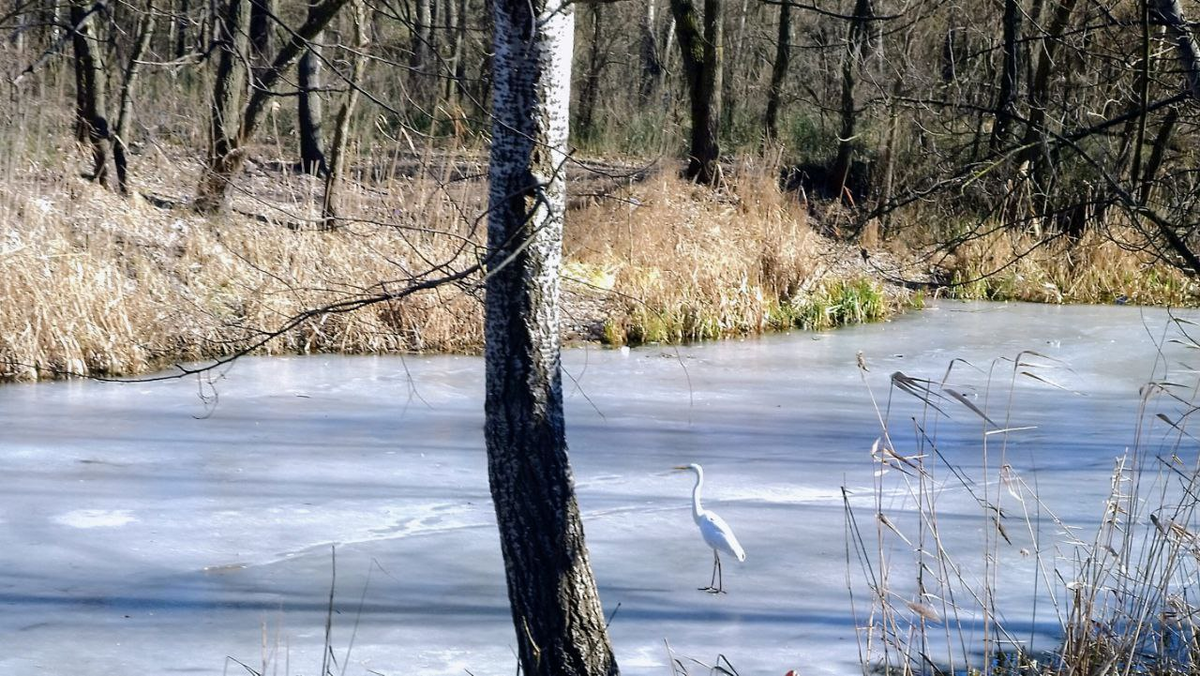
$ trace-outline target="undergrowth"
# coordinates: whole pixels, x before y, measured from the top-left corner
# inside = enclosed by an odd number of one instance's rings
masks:
[[[478,155],[429,150],[422,156],[389,156],[377,150],[358,149],[356,178],[343,193],[344,228],[325,232],[312,227],[322,192],[318,180],[281,170],[286,149],[263,145],[235,190],[228,215],[204,219],[187,206],[200,169],[195,159],[157,151],[140,156],[136,187],[147,197],[122,198],[70,173],[79,162],[72,147],[46,152],[31,166],[12,156],[0,173],[0,287],[0,381],[69,376],[122,376],[142,373],[179,362],[216,358],[251,348],[258,353],[390,353],[412,351],[471,352],[482,346],[481,276],[477,275],[396,301],[369,305],[352,312],[320,311],[290,326],[289,320],[313,309],[364,298],[472,266],[483,252],[486,189],[481,181],[458,178]],[[812,233],[796,200],[781,192],[768,168],[751,164],[734,171],[729,189],[717,192],[675,178],[673,168],[651,172],[648,179],[592,178],[576,192],[595,196],[578,202],[568,214],[564,248],[564,331],[569,338],[606,339],[611,343],[700,340],[797,326],[816,329],[885,317],[901,303],[859,268],[842,264],[855,253]]]
[[[969,240],[954,249],[952,254],[938,261],[949,277],[948,295],[959,299],[1014,300],[1053,303],[1123,303],[1166,306],[1195,306],[1200,298],[1200,286],[1181,271],[1159,260],[1137,230],[1115,226],[1102,231],[1091,229],[1077,239],[1062,237],[1047,239],[1024,232],[999,230]]]
[[[885,286],[860,265],[856,250],[816,235],[809,226],[807,213],[792,195],[781,192],[773,175],[757,166],[742,166],[735,183],[725,192],[714,192],[663,173],[656,176],[634,196],[635,204],[609,200],[573,217],[587,225],[567,230],[565,247],[567,258],[610,273],[615,308],[603,328],[603,339],[610,344],[693,341],[795,328],[820,330],[853,323],[878,321],[920,301],[899,288]]]

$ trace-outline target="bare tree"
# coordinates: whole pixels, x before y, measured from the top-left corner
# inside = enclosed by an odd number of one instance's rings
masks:
[[[272,50],[274,27],[274,15],[276,11],[275,0],[251,0],[249,34],[252,54],[257,64],[265,65],[264,61],[268,58]]]
[[[645,0],[645,10],[641,14],[639,24],[640,43],[639,48],[642,76],[640,88],[640,101],[643,105],[651,101],[661,84],[663,66],[660,56],[655,32],[656,16],[656,0]]]
[[[322,64],[323,60],[321,42],[323,33],[318,33],[305,51],[298,64],[298,131],[300,146],[300,170],[304,173],[320,176],[327,172],[326,158],[323,149],[322,129],[323,123],[321,90],[322,82]],[[310,14],[320,8],[317,3],[310,3],[309,10]]]
[[[566,201],[565,187],[574,7],[554,0],[494,0],[494,84],[488,230],[489,265],[485,305],[486,433],[490,479],[521,666],[526,676],[606,676],[618,673],[588,556],[565,441],[559,349],[559,270]]]
[[[765,134],[765,140],[768,144],[778,142],[778,113],[781,102],[785,78],[788,72],[791,50],[791,7],[789,3],[784,2],[779,5],[779,16],[777,30],[776,52],[773,64],[764,122]]]
[[[721,181],[719,136],[720,132],[723,53],[723,17],[721,0],[705,0],[703,17],[698,13],[693,0],[670,0],[682,56],[690,102],[691,122],[689,162],[685,176],[703,183],[715,184]]]
[[[447,80],[445,96],[450,107],[457,107],[459,98],[463,94],[465,74],[465,65],[463,52],[466,39],[466,23],[468,19],[468,0],[446,0],[445,9],[448,36],[447,57],[446,69],[450,76]]]
[[[245,146],[256,130],[275,87],[282,79],[285,72],[296,63],[311,43],[349,0],[323,0],[310,11],[304,24],[291,32],[292,37],[282,47],[258,81],[244,106],[240,105],[245,88],[244,66],[238,55],[245,53],[249,14],[246,8],[247,0],[230,0],[225,8],[223,24],[227,26],[215,81],[210,129],[210,140],[206,165],[197,190],[194,207],[202,213],[216,212],[224,207],[232,178],[241,168],[245,160]]]
[[[72,40],[74,51],[74,67],[76,87],[76,110],[78,137],[89,144],[92,157],[91,179],[103,185],[107,185],[111,137],[110,124],[107,115],[107,78],[105,54],[109,7],[102,2],[90,6],[86,0],[70,0],[70,21],[73,27]]]
[[[435,116],[433,108],[437,96],[436,77],[438,66],[434,44],[433,17],[434,0],[415,0],[409,64],[411,71],[412,92],[410,98],[414,107],[431,118]]]
[[[1200,48],[1184,17],[1181,0],[1154,0],[1153,11],[1156,16],[1167,28],[1168,37],[1175,42],[1178,57],[1188,91],[1193,100],[1200,102]]]
[[[154,31],[156,9],[153,0],[147,0],[144,13],[139,18],[133,50],[129,54],[120,93],[117,121],[113,135],[113,152],[119,188],[123,194],[130,194],[130,182],[128,166],[128,136],[133,113],[133,97],[141,66],[140,62],[149,44]]]
[[[354,43],[351,70],[346,95],[336,117],[333,137],[330,150],[329,166],[326,178],[322,212],[322,228],[330,229],[335,226],[339,209],[339,194],[346,161],[347,146],[350,136],[350,120],[357,104],[360,83],[362,82],[369,40],[367,30],[366,8],[364,0],[355,0],[354,5],[353,39]]]
[[[853,17],[848,27],[845,52],[842,65],[842,83],[840,105],[841,124],[838,136],[837,153],[829,172],[828,195],[840,200],[847,185],[855,146],[857,142],[858,110],[855,94],[858,71],[868,44],[871,24],[875,19],[875,12],[871,0],[856,0]]]
[[[1016,103],[1023,57],[1021,27],[1022,11],[1020,0],[1004,0],[1003,33],[1002,51],[1003,55],[999,92],[995,107],[995,123],[993,128],[992,145],[993,149],[1003,147],[1007,142],[1016,112]]]
[[[591,135],[594,131],[594,118],[597,99],[599,94],[601,74],[607,55],[603,53],[603,45],[602,28],[604,24],[603,4],[593,3],[589,5],[591,24],[591,34],[588,49],[585,75],[579,99],[579,124],[584,135]]]

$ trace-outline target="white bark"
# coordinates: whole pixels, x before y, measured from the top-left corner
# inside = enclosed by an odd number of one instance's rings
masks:
[[[565,184],[574,8],[557,0],[493,0],[495,38],[492,148],[489,167],[488,272],[485,323],[486,395],[486,436],[490,479],[522,671],[528,676],[614,676],[617,671],[589,561],[568,458],[563,417],[558,306],[562,231],[566,204]]]

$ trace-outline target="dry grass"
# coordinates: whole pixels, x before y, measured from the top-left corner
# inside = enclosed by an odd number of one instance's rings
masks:
[[[0,199],[0,379],[26,380],[67,375],[114,376],[142,373],[174,363],[220,357],[255,345],[300,313],[335,302],[403,287],[431,269],[462,270],[482,257],[484,184],[478,178],[462,180],[477,168],[477,155],[432,153],[399,161],[394,156],[358,157],[359,181],[344,192],[348,226],[329,233],[311,227],[322,192],[317,180],[283,171],[271,162],[276,150],[266,145],[238,183],[230,215],[206,220],[186,207],[199,165],[155,146],[137,159],[138,188],[155,199],[124,199],[73,175],[79,161],[71,148],[31,165],[9,164]],[[729,191],[718,194],[677,179],[665,169],[638,183],[586,176],[576,181],[576,193],[609,193],[570,211],[566,236],[564,331],[568,338],[607,338],[612,342],[681,341],[750,333],[799,325],[815,328],[880,318],[895,307],[865,275],[852,248],[837,248],[809,230],[802,209],[778,190],[768,171],[743,166]],[[477,275],[461,286],[448,286],[349,313],[320,313],[261,346],[259,352],[387,353],[409,351],[475,351],[482,343]]]
[[[1144,239],[1133,229],[1114,229],[1110,231],[1090,230],[1077,240],[1062,237],[1044,242],[1027,233],[997,230],[959,246],[941,263],[957,286],[949,292],[956,297],[967,299],[1017,300],[1056,303],[1100,303],[1123,302],[1146,305],[1194,306],[1200,296],[1200,287],[1180,271],[1157,260]]]
[[[462,249],[463,228],[437,222],[443,234],[429,234],[396,227],[349,227],[335,232],[297,231],[235,215],[206,221],[186,208],[162,209],[139,199],[126,200],[80,179],[47,186],[27,180],[8,180],[0,190],[0,298],[0,358],[7,365],[0,378],[29,379],[66,374],[119,375],[138,373],[176,361],[209,358],[240,350],[305,310],[401,284],[434,262],[460,268],[472,263],[473,248]],[[466,350],[480,341],[479,303],[455,289],[445,288],[353,313],[320,315],[263,346],[265,353],[329,351],[371,353],[411,350]],[[433,191],[419,182],[406,196],[415,198]],[[438,211],[425,202],[421,209],[434,215]],[[284,205],[292,213],[299,205]]]
[[[605,338],[609,343],[678,342],[757,333],[796,326],[817,329],[887,317],[907,300],[907,295],[894,289],[886,297],[880,283],[867,280],[868,273],[857,265],[857,250],[837,246],[811,231],[806,213],[793,196],[781,193],[771,173],[753,165],[740,166],[728,190],[717,193],[662,172],[620,200],[607,200],[572,215],[565,245],[568,259],[578,262],[575,271],[585,284],[611,290],[616,307],[605,327]],[[859,307],[849,308],[861,295],[865,302]]]
[[[870,513],[846,499],[850,586],[864,666],[885,674],[988,674],[995,676],[1094,674],[1194,675],[1200,667],[1200,604],[1195,589],[1200,576],[1199,494],[1200,466],[1185,416],[1196,408],[1186,393],[1195,389],[1160,379],[1143,387],[1135,445],[1124,450],[1118,440],[1108,497],[1088,524],[1064,522],[1050,505],[1065,498],[1039,492],[1037,478],[1009,465],[1010,441],[1025,432],[1018,421],[1009,422],[1013,397],[1031,396],[1017,381],[1045,383],[1047,361],[1030,352],[996,364],[980,385],[978,398],[963,398],[963,365],[951,366],[940,383],[893,374],[892,389],[898,398],[916,397],[923,412],[899,425],[917,432],[916,439],[893,439],[886,408],[880,413],[881,437],[872,453],[878,469]],[[967,467],[947,465],[942,436],[970,444],[979,462]],[[970,427],[987,429],[976,448],[940,412],[966,413]],[[1172,337],[1195,350],[1200,345],[1182,330]],[[1045,646],[1047,627],[1057,627],[1057,645]],[[1042,646],[1029,645],[1035,633],[1044,637]],[[1027,450],[1037,454],[1055,450],[1041,447]]]

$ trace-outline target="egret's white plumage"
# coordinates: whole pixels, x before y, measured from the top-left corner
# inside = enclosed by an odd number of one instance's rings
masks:
[[[713,579],[709,586],[700,589],[714,593],[722,593],[720,552],[724,552],[736,558],[740,562],[745,560],[745,553],[729,525],[718,515],[702,507],[700,495],[704,480],[703,468],[698,464],[674,467],[676,470],[691,471],[696,474],[696,483],[693,489],[692,499],[693,505],[693,517],[705,542],[714,550],[714,560]]]

